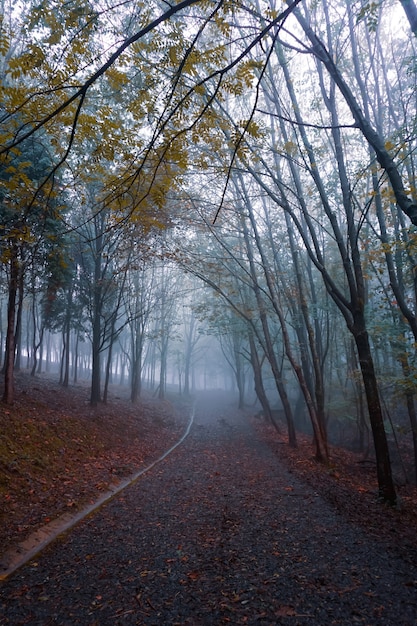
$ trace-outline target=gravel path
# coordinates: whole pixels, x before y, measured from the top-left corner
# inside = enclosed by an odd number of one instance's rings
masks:
[[[348,523],[307,486],[285,470],[271,451],[257,440],[245,418],[224,407],[210,407],[204,399],[196,410],[196,420],[188,439],[168,457],[131,487],[46,550],[37,560],[22,568],[0,586],[0,624],[113,626],[117,625],[194,626],[299,624],[324,626],[334,624],[417,625],[417,564],[403,561]]]

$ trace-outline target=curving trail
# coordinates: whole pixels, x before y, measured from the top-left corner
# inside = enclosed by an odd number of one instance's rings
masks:
[[[83,519],[99,510],[102,506],[134,483],[146,473],[150,471],[183,443],[189,435],[194,422],[195,406],[193,405],[190,410],[187,427],[179,440],[155,460],[145,467],[111,487],[96,500],[79,511],[74,515],[66,514],[41,527],[20,544],[9,549],[2,557],[0,563],[0,582],[6,579],[23,565],[34,559],[51,543],[67,531],[72,529]]]
[[[50,546],[34,561],[19,570],[0,586],[0,624],[61,625],[92,625],[216,626],[226,624],[272,625],[279,624],[327,626],[332,624],[413,625],[417,623],[417,564],[406,563],[348,523],[309,488],[284,469],[269,448],[259,442],[246,419],[218,394],[215,406],[206,395],[197,403],[194,424],[188,437],[162,461],[65,536]]]

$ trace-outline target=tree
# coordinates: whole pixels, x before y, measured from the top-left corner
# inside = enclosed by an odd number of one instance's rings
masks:
[[[307,136],[305,122],[301,116],[301,109],[288,74],[285,75],[288,92],[291,99],[299,133],[309,167],[309,172],[319,194],[320,200],[329,228],[333,234],[344,271],[348,290],[346,295],[335,282],[329,272],[324,254],[320,247],[317,227],[318,221],[313,221],[312,209],[306,210],[307,201],[299,196],[301,218],[296,215],[280,176],[268,167],[268,175],[273,177],[277,191],[266,184],[257,171],[252,167],[253,174],[263,187],[288,214],[295,225],[312,261],[321,274],[329,293],[342,313],[349,329],[353,335],[358,353],[373,433],[377,460],[377,468],[380,496],[385,501],[395,503],[395,490],[392,479],[388,447],[378,389],[378,384],[373,361],[365,314],[366,292],[359,243],[359,234],[355,219],[355,212],[345,155],[341,138],[341,123],[339,119],[336,92],[336,87],[340,88],[344,97],[353,108],[353,96],[333,64],[331,47],[329,52],[315,34],[306,19],[296,10],[296,16],[313,47],[313,54],[318,55],[318,68],[322,99],[331,119],[328,124],[332,138],[340,188],[340,203],[344,212],[338,216],[333,209],[318,168],[319,160]],[[321,73],[320,63],[324,64],[330,74],[331,80],[328,86]],[[286,67],[281,52],[280,63],[285,74]],[[329,30],[329,20],[325,5],[324,14]],[[357,122],[361,117],[355,108]],[[378,147],[374,141],[373,147],[376,151]]]
[[[413,0],[399,0],[403,8],[409,22],[411,29],[413,33],[417,38],[417,8]]]
[[[136,403],[141,395],[142,385],[142,375],[145,358],[145,344],[150,328],[151,318],[155,313],[158,302],[155,292],[157,288],[156,277],[156,264],[154,260],[140,260],[137,267],[130,267],[128,279],[128,293],[125,304],[128,325],[130,333],[130,349],[125,351],[130,367],[130,384],[131,388],[130,397],[132,403]]]
[[[399,357],[405,374],[412,365],[411,336],[415,323],[415,284],[409,278],[414,256],[412,229],[408,232],[408,220],[417,225],[415,158],[414,38],[406,31],[410,41],[397,29],[385,50],[375,33],[387,28],[391,7],[367,5],[362,8],[334,0],[310,7],[297,0],[281,11],[277,2],[186,0],[171,6],[157,1],[99,5],[93,0],[59,3],[29,3],[20,20],[21,42],[12,41],[13,12],[0,26],[2,101],[0,124],[5,181],[14,177],[6,170],[27,144],[49,137],[51,158],[46,171],[27,191],[24,227],[37,213],[39,202],[52,199],[59,176],[73,200],[71,228],[76,225],[80,254],[77,268],[94,281],[85,283],[84,296],[90,307],[94,402],[100,397],[100,355],[107,353],[106,385],[110,376],[113,347],[123,324],[129,323],[129,308],[122,292],[130,280],[128,264],[138,259],[130,238],[146,239],[149,233],[193,216],[192,196],[210,240],[198,249],[190,236],[191,258],[181,262],[214,289],[245,330],[239,338],[250,354],[257,391],[263,405],[269,405],[262,378],[267,359],[285,406],[287,389],[283,374],[302,389],[321,456],[326,457],[326,385],[327,313],[340,312],[354,341],[365,392],[377,451],[380,494],[385,501],[395,502],[381,403],[378,358],[368,312],[378,302],[372,288],[393,292],[398,304],[391,303],[394,321],[400,310],[409,325],[403,333],[407,347]],[[6,333],[8,347],[20,336],[23,293],[21,266],[29,261],[29,249],[16,237],[8,242],[10,332]],[[164,389],[170,341],[177,313],[162,288],[159,299],[161,320],[151,320],[160,340],[160,394]],[[365,270],[372,266],[373,232],[379,237],[385,260],[382,280]],[[141,369],[143,325],[132,329],[138,342],[131,357],[132,369]],[[355,364],[345,332],[332,325],[339,345],[347,347],[339,362]],[[413,31],[415,2],[402,2]],[[14,179],[21,180],[26,168],[22,164]],[[391,76],[398,76],[398,86],[391,84]],[[398,352],[391,341],[390,357]],[[289,419],[290,440],[295,436]],[[293,408],[288,400],[287,419]],[[69,345],[69,325],[64,338]]]
[[[4,367],[5,377],[4,402],[11,404],[14,399],[14,389],[13,376],[16,347],[21,333],[23,300],[25,288],[25,274],[31,268],[38,276],[48,272],[54,260],[60,256],[59,250],[62,243],[60,232],[58,201],[58,193],[54,187],[45,187],[34,196],[39,180],[43,179],[50,165],[50,154],[46,139],[44,144],[30,139],[17,150],[3,158],[0,175],[0,202],[1,222],[0,237],[1,261],[7,266],[8,288],[8,304],[5,363]]]

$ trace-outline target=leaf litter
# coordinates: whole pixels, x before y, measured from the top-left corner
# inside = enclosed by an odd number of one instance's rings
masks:
[[[39,558],[13,575],[0,589],[0,624],[120,624],[218,626],[225,624],[271,625],[276,624],[367,624],[412,626],[417,614],[415,543],[407,542],[406,555],[395,547],[402,542],[403,519],[395,536],[382,526],[381,536],[367,531],[366,522],[359,523],[352,502],[344,509],[328,496],[332,483],[337,493],[341,482],[326,482],[322,468],[313,467],[314,478],[309,477],[309,463],[272,439],[266,429],[235,409],[229,398],[218,393],[217,404],[210,407],[207,397],[196,406],[196,423],[188,439],[152,471],[48,549]],[[373,508],[366,506],[364,516],[373,519]],[[303,470],[294,472],[294,463]]]

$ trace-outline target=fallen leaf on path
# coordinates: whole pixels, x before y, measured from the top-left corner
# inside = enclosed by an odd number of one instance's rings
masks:
[[[297,614],[296,610],[291,606],[281,606],[276,612],[275,610],[275,615],[278,617],[289,617],[296,616]]]

